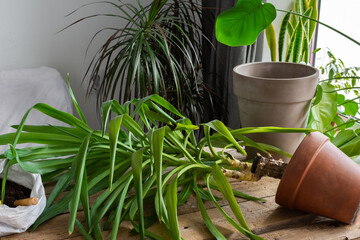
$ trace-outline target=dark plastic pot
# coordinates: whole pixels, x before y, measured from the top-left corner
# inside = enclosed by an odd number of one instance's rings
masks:
[[[345,223],[352,224],[356,222],[359,216],[360,190],[360,167],[346,155],[329,141],[326,136],[318,132],[314,132],[307,135],[296,150],[287,167],[281,179],[276,195],[276,203],[290,209],[296,209],[331,218]]]
[[[242,127],[249,127],[272,126],[296,128],[302,128],[306,126],[311,100],[314,96],[317,86],[319,73],[317,69],[307,65],[301,64],[281,62],[260,62],[238,65],[233,70],[233,82],[235,95],[237,95],[240,115],[240,119]],[[292,155],[304,137],[304,133],[259,133],[247,136],[255,141],[265,143],[276,146]],[[274,154],[275,158],[282,158],[287,162],[289,158]]]

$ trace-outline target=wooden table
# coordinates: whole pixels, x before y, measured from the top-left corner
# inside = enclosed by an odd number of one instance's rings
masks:
[[[238,199],[238,202],[249,226],[255,233],[261,236],[265,239],[280,240],[303,239],[329,240],[352,239],[356,239],[360,240],[360,223],[353,225],[346,225],[333,220],[297,211],[292,211],[278,206],[274,201],[275,195],[279,180],[268,178],[264,178],[258,182],[236,182],[232,181],[232,186],[238,190],[254,196],[265,198],[267,203],[260,203]],[[70,237],[67,232],[68,219],[69,215],[67,212],[47,222],[42,225],[33,233],[26,232],[21,234],[17,234],[0,238],[2,240],[23,240],[33,239],[38,240],[42,239],[46,240],[67,239],[84,239],[77,229]],[[179,224],[182,237],[187,240],[213,239],[204,224],[194,197],[191,197],[185,204],[178,208]],[[204,204],[208,210],[208,214],[214,223],[223,234],[229,239],[246,239],[224,219],[212,203],[208,202]],[[139,236],[130,235],[129,230],[133,227],[128,223],[123,223],[120,228],[119,233],[119,239],[139,239]],[[166,239],[169,239],[167,232],[163,225],[156,223],[148,229]],[[221,200],[220,204],[226,212],[231,213],[230,209],[225,200]],[[84,220],[84,215],[82,211],[79,211],[78,216],[80,220]]]

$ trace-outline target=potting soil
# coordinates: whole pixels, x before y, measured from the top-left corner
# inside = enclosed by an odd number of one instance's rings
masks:
[[[23,186],[8,180],[7,179],[5,186],[5,195],[4,204],[5,204],[10,207],[14,207],[13,203],[16,200],[22,199],[29,198],[31,193],[31,190]],[[2,184],[2,179],[0,179],[0,187]],[[1,197],[1,191],[0,193],[0,199]],[[1,186],[0,188],[1,190]]]

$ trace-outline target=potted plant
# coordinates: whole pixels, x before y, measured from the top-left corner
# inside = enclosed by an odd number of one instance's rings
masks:
[[[81,119],[55,109],[45,104],[39,103],[27,112],[19,125],[13,127],[17,129],[16,133],[0,135],[0,145],[10,144],[11,150],[6,151],[1,157],[6,159],[7,166],[17,164],[23,169],[29,172],[41,174],[43,181],[56,183],[48,198],[44,212],[33,225],[33,230],[47,220],[67,210],[70,212],[69,233],[72,233],[76,225],[84,236],[89,239],[93,237],[102,239],[99,221],[106,218],[107,226],[113,226],[109,238],[116,239],[119,225],[122,221],[129,220],[142,239],[146,236],[156,238],[156,234],[145,230],[149,220],[163,222],[168,229],[172,239],[180,239],[177,218],[177,205],[185,202],[191,194],[195,194],[205,223],[215,238],[226,239],[212,222],[203,206],[203,200],[211,200],[232,226],[251,239],[261,239],[253,233],[249,229],[234,196],[239,196],[258,201],[259,199],[232,190],[220,168],[229,168],[233,160],[224,150],[230,148],[236,149],[244,154],[243,145],[256,147],[263,151],[280,151],[279,149],[263,144],[257,144],[243,135],[257,132],[303,132],[308,130],[300,129],[289,129],[272,127],[266,128],[247,128],[230,130],[217,120],[200,125],[194,125],[168,102],[156,94],[142,99],[135,99],[121,106],[116,100],[106,101],[102,107],[103,119],[103,130],[94,130],[89,127],[75,99],[74,103]],[[70,126],[66,127],[47,125],[37,126],[25,125],[27,116],[33,108]],[[234,220],[221,209],[212,193],[212,189],[219,190],[230,205],[236,219]],[[143,202],[152,202],[156,212],[156,217],[145,220]],[[76,214],[80,204],[84,210],[86,221],[81,223],[77,218]],[[17,144],[29,142],[42,145],[17,150]],[[206,137],[198,141],[194,136],[201,126]],[[100,194],[90,207],[88,195]],[[208,147],[210,152],[204,151],[204,147]],[[130,115],[130,108],[136,109]],[[216,132],[210,136],[210,129]],[[169,113],[178,117],[173,118]],[[135,190],[135,195],[131,194]],[[207,190],[202,189],[206,186]]]
[[[308,59],[309,45],[316,23],[301,17],[292,17],[288,12],[283,19],[279,36],[279,61],[284,60],[296,63],[263,62],[246,64],[237,66],[233,69],[233,76],[234,92],[238,98],[240,117],[240,121],[243,127],[268,126],[274,126],[302,128],[306,127],[309,110],[311,101],[315,94],[319,74],[317,69],[303,64],[296,64],[303,59]],[[276,42],[275,33],[272,23],[276,16],[276,8],[271,4],[267,3],[263,4],[262,1],[247,1],[239,0],[233,8],[223,12],[218,16],[216,24],[216,35],[219,42],[232,46],[253,44],[261,30],[266,29],[266,34],[273,62],[277,60]],[[253,140],[275,145],[291,155],[305,135],[299,134],[259,134],[252,136]],[[304,10],[295,8],[300,15],[317,17],[316,1],[311,1],[308,6],[304,6]],[[289,155],[279,156],[289,161]],[[299,1],[295,1],[296,7]],[[289,44],[285,44],[289,40]]]
[[[253,1],[239,0],[233,8],[223,12],[218,17],[216,25],[217,37],[219,41],[230,46],[234,46],[252,44],[262,30],[266,30],[266,35],[273,62],[277,59],[284,61],[300,62],[301,61],[308,62],[309,52],[309,44],[315,28],[316,23],[320,24],[340,34],[360,46],[359,42],[338,30],[328,25],[317,20],[317,1],[302,1],[298,0],[294,1],[294,10],[288,11],[277,9],[270,3],[263,4],[262,1],[257,0]],[[277,51],[275,34],[272,23],[276,16],[276,11],[286,12],[281,25],[278,40],[278,51]],[[326,118],[322,112],[320,106],[325,104],[323,100],[322,104],[315,107],[313,112],[319,115],[311,115],[316,117],[318,121]],[[317,105],[320,101],[323,92],[332,91],[328,89],[322,90],[322,86],[326,87],[325,83],[318,86],[319,91],[317,91],[318,96],[313,105]],[[276,145],[282,149],[287,147],[276,141],[280,138],[276,138],[270,140],[271,144]],[[256,122],[257,116],[242,122]],[[293,144],[294,146],[299,144],[302,137],[299,136]],[[234,72],[234,81],[239,78],[238,73]],[[286,135],[282,135],[283,141],[291,141],[291,138],[286,140]],[[248,115],[246,111],[240,118],[247,118]],[[308,88],[308,91],[314,94],[315,90]],[[303,125],[295,125],[291,127],[303,127]],[[277,63],[271,63],[267,64],[276,66]],[[286,119],[287,112],[282,112]],[[238,84],[239,88],[235,88],[236,92],[242,85]],[[272,114],[263,117],[271,118]],[[261,122],[266,125],[272,124],[271,120],[268,124]],[[285,41],[287,35],[289,40]],[[308,114],[306,112],[304,119]],[[240,111],[242,107],[239,105]],[[242,98],[239,93],[239,98]],[[277,58],[277,52],[279,57]],[[292,148],[292,151],[296,149]]]
[[[106,4],[119,13],[100,13],[82,18],[71,25],[90,18],[101,16],[124,20],[126,25],[114,28],[105,27],[95,34],[94,38],[100,34],[110,33],[107,39],[93,57],[84,77],[91,79],[88,88],[88,93],[96,90],[98,106],[108,99],[117,99],[121,104],[133,98],[140,98],[157,93],[178,108],[181,113],[187,115],[195,122],[200,122],[205,114],[212,110],[212,104],[211,95],[201,78],[202,33],[199,19],[201,19],[201,1],[183,0],[168,1],[164,0],[153,0],[147,5],[143,5],[140,0],[125,4],[120,1],[116,2],[98,2],[94,4]],[[101,79],[98,85],[94,83],[96,79]]]

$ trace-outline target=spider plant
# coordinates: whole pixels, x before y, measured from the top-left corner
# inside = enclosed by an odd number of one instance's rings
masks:
[[[5,182],[8,169],[12,164],[18,164],[26,171],[41,174],[44,182],[54,182],[55,184],[48,198],[45,210],[33,225],[33,230],[44,222],[67,210],[71,213],[68,228],[70,235],[76,226],[87,239],[101,239],[102,228],[113,226],[109,238],[116,239],[120,222],[125,220],[130,221],[143,240],[146,237],[162,239],[154,233],[147,230],[150,218],[154,222],[156,218],[166,226],[172,239],[181,239],[177,217],[177,206],[185,202],[191,194],[195,194],[204,222],[211,233],[218,239],[226,239],[211,221],[203,205],[203,201],[212,201],[229,223],[250,239],[262,239],[251,232],[236,201],[235,196],[257,201],[263,200],[233,190],[221,170],[230,166],[229,156],[225,149],[235,149],[246,155],[243,146],[257,147],[264,152],[281,150],[268,145],[253,142],[244,135],[259,132],[305,132],[307,129],[289,129],[273,127],[246,128],[234,130],[229,129],[221,122],[216,120],[200,125],[193,125],[191,121],[180,113],[175,107],[158,95],[128,101],[121,106],[115,99],[102,104],[102,130],[94,130],[89,127],[70,89],[80,119],[42,103],[34,105],[24,116],[20,124],[13,127],[18,130],[14,133],[0,135],[0,144],[10,144],[10,149],[0,156],[7,161],[3,184]],[[62,127],[50,125],[34,126],[25,124],[27,116],[33,108],[70,126]],[[235,219],[231,218],[220,206],[212,192],[213,188],[218,190],[229,203]],[[155,218],[144,216],[144,202],[152,202],[155,210]],[[80,222],[77,218],[77,212],[81,204],[85,214],[86,222]],[[36,143],[40,146],[17,149],[16,145],[23,143]],[[194,134],[202,127],[205,137],[198,142]],[[98,196],[91,207],[89,203],[89,196],[94,194]],[[106,220],[105,226],[99,224],[102,219]],[[203,151],[206,146],[210,151]],[[130,108],[134,109],[130,115]],[[223,147],[220,151],[216,147]],[[176,115],[174,119],[170,114]],[[135,195],[131,193],[134,188]],[[211,130],[215,132],[211,135]]]
[[[98,107],[104,101],[111,99],[117,99],[121,104],[134,97],[141,98],[153,94],[158,94],[174,105],[182,113],[199,122],[204,114],[205,109],[211,109],[211,96],[201,79],[201,53],[202,33],[200,24],[201,14],[201,0],[176,0],[172,1],[162,0],[155,0],[145,7],[139,0],[134,3],[128,3],[104,1],[96,4],[107,4],[119,12],[114,14],[96,14],[82,18],[71,25],[90,18],[101,16],[118,19],[126,22],[125,26],[114,28],[105,27],[96,33],[93,38],[100,34],[110,33],[108,38],[93,57],[85,75],[90,75],[90,79],[96,79],[104,68],[102,79],[97,90]],[[95,84],[88,84],[88,94],[93,90]]]

